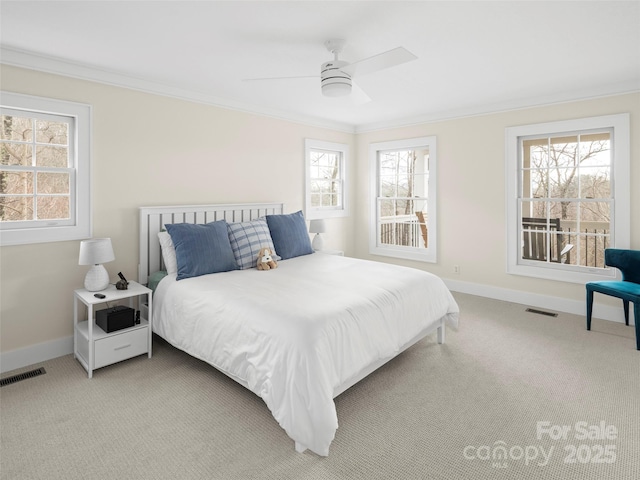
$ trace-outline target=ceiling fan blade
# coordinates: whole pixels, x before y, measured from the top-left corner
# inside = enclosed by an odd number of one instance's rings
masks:
[[[279,80],[302,79],[307,79],[312,78],[317,79],[321,77],[317,75],[314,76],[301,76],[279,77],[272,77],[254,78],[242,79],[243,82],[262,81],[275,80]]]
[[[399,47],[352,63],[340,69],[353,77],[360,76],[368,74],[398,65],[417,59],[417,57],[403,47]]]
[[[372,99],[367,95],[365,91],[361,88],[354,82],[352,82],[352,91],[350,96],[353,104],[357,105],[361,105],[372,101]]]

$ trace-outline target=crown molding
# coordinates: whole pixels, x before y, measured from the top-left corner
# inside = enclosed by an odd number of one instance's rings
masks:
[[[559,93],[551,95],[514,100],[471,108],[443,111],[430,114],[386,122],[373,123],[357,125],[355,129],[355,134],[406,127],[429,123],[451,120],[455,119],[488,115],[553,105],[575,102],[628,94],[640,93],[640,84],[634,80],[629,82],[615,83],[600,87]]]
[[[262,108],[240,102],[217,97],[201,92],[194,91],[126,75],[113,71],[73,62],[50,56],[41,55],[26,51],[3,46],[0,50],[0,63],[12,66],[75,78],[99,83],[193,102],[272,118],[315,127],[324,128],[350,133],[355,133],[355,125],[324,120],[311,116],[297,115],[274,109]]]
[[[356,125],[325,120],[312,116],[298,115],[274,109],[269,109],[217,97],[208,94],[125,75],[112,71],[61,59],[3,46],[0,50],[0,63],[12,66],[50,73],[178,99],[272,118],[305,125],[355,134],[398,128],[468,117],[480,116],[565,103],[581,101],[640,92],[640,86],[637,81],[614,83],[595,88],[569,91],[545,96],[514,100],[471,108],[450,110],[381,122]]]

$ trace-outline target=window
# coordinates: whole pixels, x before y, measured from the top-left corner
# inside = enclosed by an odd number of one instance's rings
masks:
[[[413,139],[372,144],[370,148],[370,176],[372,197],[371,204],[370,253],[380,255],[431,262],[436,262],[436,137],[424,137]]]
[[[614,276],[616,272],[604,266],[604,250],[609,247],[628,248],[630,237],[629,156],[629,116],[625,114],[508,128],[506,134],[507,147],[508,213],[508,272],[513,273],[582,283],[591,279]]]
[[[2,245],[25,244],[78,239],[90,237],[89,154],[90,106],[61,101],[2,92],[1,103],[2,130],[0,137],[0,225]]]
[[[305,215],[307,219],[322,219],[336,217],[343,217],[348,215],[347,203],[346,170],[346,163],[348,151],[347,145],[309,139],[305,141],[306,187],[306,202]]]

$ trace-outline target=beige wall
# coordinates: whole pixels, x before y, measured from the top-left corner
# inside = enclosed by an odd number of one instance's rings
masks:
[[[505,168],[504,151],[506,127],[629,112],[631,118],[631,248],[640,250],[640,93],[582,101],[423,124],[408,127],[357,134],[357,191],[355,215],[355,256],[386,261],[385,257],[368,255],[368,228],[369,202],[368,181],[369,157],[368,148],[370,143],[433,135],[437,136],[438,171],[438,264],[433,264],[407,261],[395,262],[427,270],[449,280],[451,285],[463,282],[493,288],[497,291],[505,289],[584,302],[585,290],[583,285],[537,279],[506,274],[505,185]],[[460,265],[460,275],[454,275],[454,265]],[[467,290],[474,291],[473,286],[466,285]]]
[[[275,119],[58,76],[3,66],[0,79],[3,90],[89,104],[93,106],[92,167],[93,231],[95,237],[111,237],[116,260],[105,265],[114,282],[120,270],[129,279],[137,279],[138,249],[138,207],[148,205],[225,203],[283,201],[288,213],[304,207],[304,138],[311,138],[348,144],[354,149],[353,134],[307,126]],[[71,336],[73,332],[72,291],[82,286],[87,267],[78,266],[79,241],[2,247],[0,254],[0,352],[5,352]],[[330,219],[326,243],[333,248],[350,250],[351,219]]]
[[[0,79],[3,90],[85,103],[93,106],[93,147],[92,164],[94,237],[111,236],[117,260],[105,266],[114,280],[118,271],[135,280],[138,260],[137,207],[145,205],[283,201],[288,212],[304,207],[304,137],[350,144],[353,162],[349,165],[352,181],[351,218],[331,220],[325,244],[351,255],[388,262],[392,259],[368,255],[369,184],[368,143],[431,135],[437,135],[439,204],[438,219],[438,264],[400,261],[395,262],[431,271],[452,283],[513,290],[535,295],[562,297],[583,302],[584,286],[506,275],[505,270],[505,227],[504,128],[510,126],[624,112],[631,112],[632,248],[640,249],[640,171],[639,93],[424,124],[355,135],[58,76],[3,66]],[[86,267],[77,266],[79,241],[4,247],[0,251],[0,353],[8,352],[71,337],[73,332],[72,291],[82,285]],[[453,275],[453,265],[460,265],[461,274]],[[186,126],[172,129],[177,118]]]

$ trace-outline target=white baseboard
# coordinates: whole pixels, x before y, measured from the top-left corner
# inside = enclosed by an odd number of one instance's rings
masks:
[[[586,312],[586,302],[538,294],[449,279],[443,279],[448,288],[453,291],[521,304],[534,307],[585,316]],[[5,352],[0,355],[0,373],[6,372],[69,354],[73,353],[73,336]],[[594,303],[594,318],[624,323],[624,316],[622,306],[618,308]],[[630,324],[633,324],[633,311],[630,311]]]
[[[55,358],[73,353],[73,336],[63,338],[38,344],[6,352],[0,353],[0,374]]]
[[[580,301],[508,289],[486,285],[447,279],[443,279],[448,288],[453,291],[526,305],[544,309],[584,316],[586,325],[586,292],[584,301]],[[594,302],[593,313],[593,318],[624,323],[624,315],[621,300],[620,307],[613,307],[599,304]],[[630,325],[633,325],[633,304],[630,308]]]

